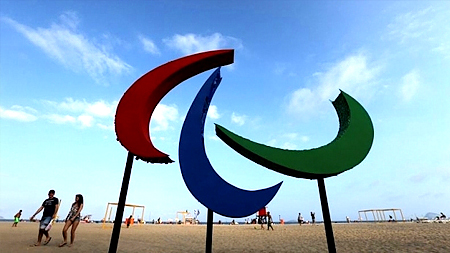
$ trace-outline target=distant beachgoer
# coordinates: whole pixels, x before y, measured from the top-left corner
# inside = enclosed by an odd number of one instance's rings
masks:
[[[195,214],[194,219],[194,223],[198,223],[198,216],[200,215],[200,211],[198,210],[194,210],[194,216]]]
[[[350,217],[346,216],[346,219],[347,223],[350,223]]]
[[[258,216],[258,222],[261,226],[260,229],[264,229],[265,217],[266,216],[260,216],[262,215]]]
[[[270,227],[273,231],[274,230],[272,226],[273,221],[272,219],[272,215],[271,217],[270,212],[267,212],[267,221],[268,231]]]
[[[311,212],[312,224],[315,224],[315,212]]]
[[[56,219],[57,214],[59,207],[59,202],[58,198],[54,197],[55,191],[51,189],[48,193],[49,198],[45,200],[42,204],[37,210],[30,218],[31,222],[37,214],[43,210],[43,214],[40,223],[37,243],[34,244],[34,246],[40,246],[43,235],[45,235],[46,239],[43,244],[46,245],[50,242],[51,238],[49,234],[45,229],[52,219]]]
[[[440,214],[440,219],[446,219],[446,215],[444,213],[440,212],[441,216]]]
[[[298,216],[298,222],[300,226],[302,224],[304,220],[303,221],[303,216],[301,214],[300,212]]]
[[[72,226],[71,231],[71,241],[69,245],[67,246],[72,246],[75,238],[75,232],[79,224],[81,216],[81,212],[84,206],[84,202],[83,197],[80,193],[75,196],[75,200],[71,207],[71,209],[68,214],[65,220],[65,224],[62,231],[63,238],[63,242],[61,243],[60,243],[59,247],[64,247],[67,243],[67,230],[68,230],[70,226]]]
[[[19,223],[22,212],[22,210],[19,211],[19,212],[15,214],[14,219],[14,221],[12,227],[17,227],[18,222]]]
[[[132,216],[131,214],[127,220],[126,221],[126,225],[128,229],[131,223],[132,217]]]

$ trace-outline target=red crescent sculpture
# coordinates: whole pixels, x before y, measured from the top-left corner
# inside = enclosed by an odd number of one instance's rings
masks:
[[[191,55],[171,61],[152,70],[147,73],[134,82],[121,98],[118,105],[115,118],[115,129],[118,141],[130,152],[135,155],[138,159],[153,163],[169,163],[173,162],[168,155],[155,148],[151,140],[149,126],[152,114],[155,108],[162,98],[173,88],[185,80],[198,74],[210,69],[230,64],[234,62],[234,50],[215,50]]]

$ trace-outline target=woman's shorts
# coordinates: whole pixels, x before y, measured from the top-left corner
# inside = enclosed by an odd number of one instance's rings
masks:
[[[75,219],[73,221],[73,222],[78,221],[80,221],[81,217],[80,219],[80,216],[79,216],[75,217]],[[73,217],[68,216],[66,219],[66,221],[68,221]]]

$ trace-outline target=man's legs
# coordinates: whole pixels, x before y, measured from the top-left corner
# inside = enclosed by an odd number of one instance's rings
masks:
[[[44,234],[46,237],[46,241],[43,243],[46,244],[50,241],[51,237],[49,235],[48,231],[45,231],[46,226],[50,223],[51,219],[51,217],[44,217],[41,219],[39,232],[38,237],[38,242],[34,245],[36,246],[40,246],[41,244],[42,238]]]
[[[43,231],[46,231],[43,229],[39,229],[38,236],[38,240],[36,244],[35,245],[35,246],[39,246],[41,245],[41,241],[43,236]]]
[[[45,245],[46,244],[49,242],[51,238],[48,232],[49,231],[44,230],[43,232],[43,236],[44,234],[46,237]]]

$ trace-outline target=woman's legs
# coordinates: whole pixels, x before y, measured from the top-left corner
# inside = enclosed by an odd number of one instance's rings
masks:
[[[62,246],[66,244],[67,244],[67,231],[72,224],[73,223],[69,220],[68,219],[65,223],[64,227],[62,231],[63,239],[63,243],[60,244],[60,247],[62,244]]]
[[[73,223],[71,231],[71,240],[70,244],[72,245],[74,241],[75,237],[75,232],[78,226],[80,221],[79,220],[75,220]]]

